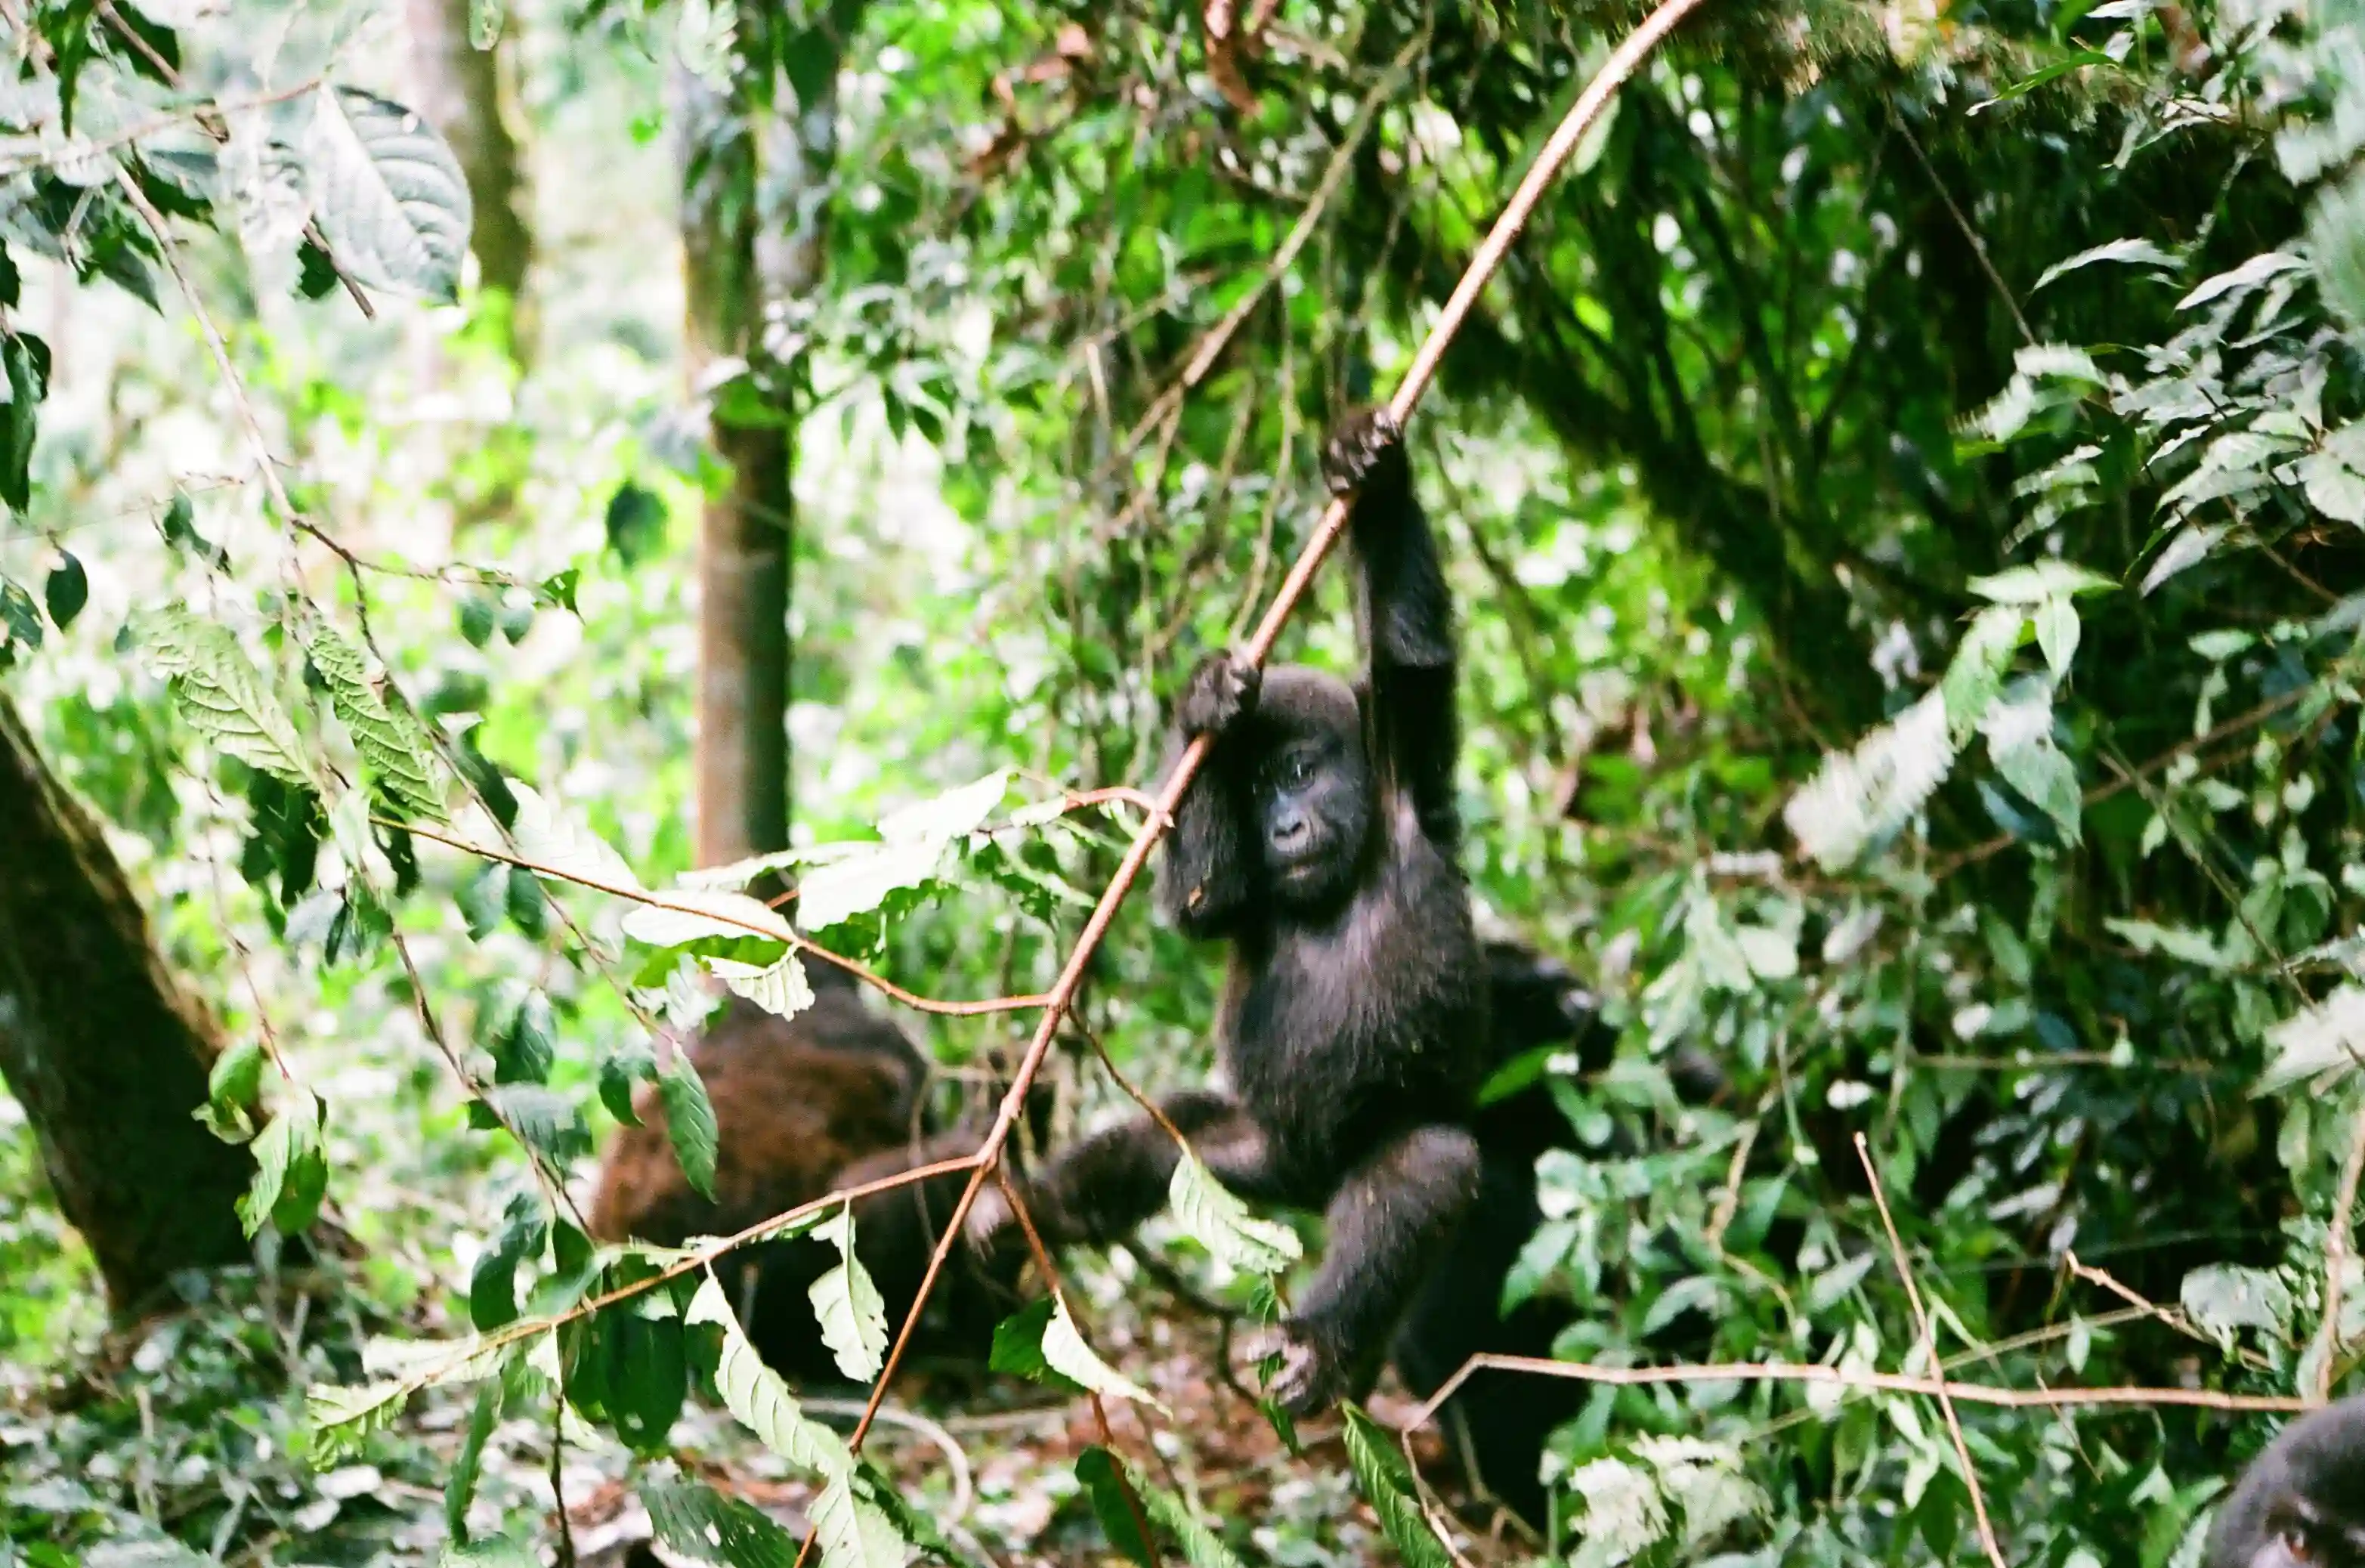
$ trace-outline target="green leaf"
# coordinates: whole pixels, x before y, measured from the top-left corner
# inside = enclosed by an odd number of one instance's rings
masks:
[[[719,1137],[716,1118],[701,1078],[685,1052],[676,1051],[671,1068],[659,1075],[659,1090],[667,1118],[667,1131],[686,1179],[701,1195],[712,1199]]]
[[[555,1061],[555,1026],[548,999],[540,990],[529,990],[495,1045],[497,1083],[546,1083]]]
[[[2107,263],[2175,270],[2180,265],[2176,256],[2145,239],[2121,239],[2081,252],[2046,269],[2033,286],[2031,292],[2040,291],[2062,276],[2093,264]]]
[[[1221,1185],[1196,1155],[1186,1149],[1177,1164],[1170,1188],[1170,1203],[1176,1217],[1189,1234],[1216,1257],[1240,1271],[1267,1274],[1281,1273],[1303,1255],[1297,1235],[1284,1224],[1256,1218],[1239,1197]]]
[[[351,734],[366,768],[393,800],[419,817],[433,823],[445,820],[440,769],[434,760],[432,744],[424,728],[388,684],[383,696],[364,655],[324,622],[314,620],[311,623],[306,650],[328,689],[332,708]]]
[[[794,1568],[800,1542],[780,1526],[743,1499],[725,1498],[702,1484],[689,1481],[643,1482],[635,1488],[649,1515],[655,1538],[670,1550],[701,1562],[722,1564],[728,1568]]]
[[[891,892],[932,882],[952,842],[976,830],[1006,795],[1012,770],[1004,768],[933,799],[898,812],[880,821],[880,846],[813,868],[799,883],[798,913],[804,930],[816,933],[879,908]]]
[[[702,958],[701,962],[736,994],[783,1018],[793,1017],[812,1005],[815,998],[801,958],[791,950],[769,966],[747,964],[719,957]]]
[[[1409,1568],[1451,1568],[1452,1554],[1427,1518],[1418,1498],[1412,1476],[1395,1441],[1356,1405],[1342,1402],[1339,1408],[1344,1420],[1343,1436],[1357,1484],[1379,1518],[1383,1532]]]
[[[135,618],[133,636],[149,650],[152,666],[171,680],[177,709],[193,727],[220,750],[289,784],[318,790],[295,722],[264,684],[227,626],[175,607],[144,613]]]
[[[1579,1467],[1570,1477],[1570,1486],[1585,1499],[1586,1511],[1576,1526],[1585,1544],[1575,1561],[1586,1566],[1625,1562],[1636,1558],[1665,1537],[1668,1524],[1664,1502],[1654,1478],[1643,1469],[1618,1459],[1605,1458]]]
[[[2264,1270],[2212,1264],[2186,1274],[2180,1290],[2180,1303],[2195,1325],[2227,1347],[2240,1329],[2250,1328],[2274,1338],[2285,1338],[2295,1308],[2290,1289],[2277,1273]]]
[[[513,783],[510,786],[518,808],[513,828],[521,857],[544,874],[627,892],[642,890],[639,879],[621,855],[585,827],[558,814],[529,786]]]
[[[549,1216],[537,1192],[524,1191],[513,1196],[506,1208],[502,1231],[478,1257],[471,1271],[469,1293],[470,1325],[481,1333],[506,1327],[520,1315],[516,1295],[516,1271],[521,1265],[542,1256],[548,1235]]]
[[[45,585],[45,601],[51,622],[62,631],[69,627],[87,603],[88,585],[85,570],[77,558],[69,552],[60,551],[60,563],[50,571]]]
[[[25,588],[5,577],[0,577],[0,647],[9,640],[23,644],[28,650],[38,651],[44,644],[46,633],[39,610],[31,596]]]
[[[0,500],[20,514],[29,507],[29,465],[37,437],[39,407],[47,398],[52,358],[45,342],[34,334],[13,330],[0,336],[0,373],[4,373],[9,397],[0,408]]]
[[[856,1456],[854,1484],[857,1496],[885,1517],[904,1540],[917,1546],[925,1557],[954,1568],[978,1568],[976,1561],[955,1548],[927,1513],[907,1502],[892,1480],[864,1456]]]
[[[439,1568],[540,1568],[540,1558],[529,1544],[504,1534],[497,1534],[477,1541],[468,1541],[455,1529],[453,1538],[447,1540],[439,1555]]]
[[[1035,1381],[1070,1393],[1083,1393],[1082,1386],[1054,1370],[1043,1354],[1042,1341],[1057,1306],[1053,1300],[1048,1296],[1031,1302],[997,1324],[989,1360],[990,1370]]]
[[[761,937],[787,944],[794,940],[790,922],[762,902],[741,893],[694,888],[676,888],[652,894],[674,908],[637,902],[621,924],[625,935],[650,946],[673,947],[711,937],[733,938]]]
[[[1997,604],[2033,607],[2056,598],[2071,598],[2115,590],[2118,586],[2113,579],[2058,559],[2046,559],[1991,576],[1972,578],[1967,585],[1970,591]]]
[[[208,1074],[207,1106],[196,1115],[227,1141],[239,1141],[252,1132],[252,1119],[247,1114],[256,1103],[265,1056],[258,1041],[250,1038],[234,1041],[217,1057]]]
[[[1059,1300],[1043,1331],[1040,1345],[1043,1359],[1048,1366],[1084,1389],[1108,1396],[1148,1405],[1165,1413],[1166,1407],[1155,1397],[1106,1365],[1086,1343],[1063,1302]]]
[[[539,1158],[561,1165],[591,1152],[591,1136],[573,1096],[535,1083],[495,1084],[484,1090],[482,1098],[492,1115],[490,1125],[505,1126]]]
[[[355,88],[337,85],[319,91],[304,160],[316,218],[339,263],[363,284],[383,289],[415,292],[440,300],[455,299],[473,217],[465,176],[447,144],[423,117],[398,104]]]
[[[499,928],[510,868],[488,861],[463,883],[454,898],[471,939],[481,943]]]
[[[832,1477],[812,1506],[809,1517],[821,1547],[823,1568],[903,1568],[908,1555],[904,1541],[887,1515],[857,1496],[850,1473]]]
[[[393,1380],[355,1386],[313,1384],[307,1393],[307,1418],[314,1438],[313,1457],[317,1462],[331,1462],[357,1451],[366,1436],[388,1428],[400,1416],[415,1385],[408,1380]]]
[[[327,1167],[321,1141],[322,1103],[307,1090],[295,1089],[292,1102],[269,1122],[251,1146],[257,1167],[249,1191],[237,1206],[247,1237],[255,1237],[267,1218],[282,1235],[297,1236],[310,1226],[326,1191]]]
[[[857,1383],[869,1383],[881,1369],[889,1338],[883,1299],[860,1262],[855,1248],[855,1223],[850,1204],[816,1227],[811,1234],[835,1246],[842,1260],[813,1283],[808,1294],[824,1338],[843,1374]]]
[[[2337,1074],[2352,1074],[2365,1064],[2365,988],[2352,982],[2341,984],[2322,1001],[2271,1026],[2265,1036],[2274,1057],[2257,1086],[2258,1093],[2270,1093]]]
[[[490,1381],[480,1390],[465,1434],[444,1490],[444,1508],[447,1529],[453,1542],[467,1542],[466,1517],[480,1481],[483,1452],[498,1421],[503,1399],[502,1383]]]
[[[611,1339],[606,1412],[616,1431],[636,1452],[661,1452],[688,1394],[689,1366],[682,1318],[674,1313],[670,1297],[652,1292],[601,1312],[602,1330]]]
[[[2234,959],[2207,934],[2186,929],[2171,928],[2139,920],[2105,917],[2105,928],[2142,952],[2158,952],[2203,969],[2224,972],[2236,967]]]
[[[2072,599],[2057,596],[2039,603],[2034,615],[2036,640],[2056,682],[2067,677],[2080,639],[2080,622]]]
[[[733,1312],[720,1281],[710,1271],[696,1291],[683,1321],[689,1326],[715,1325],[722,1330],[722,1347],[715,1373],[715,1387],[727,1410],[774,1454],[802,1470],[829,1478],[842,1477],[852,1470],[852,1455],[835,1433],[807,1417],[783,1381],[757,1355]]]
[[[2003,678],[2028,623],[2027,612],[2016,603],[2009,602],[1988,608],[1974,618],[1940,682],[1950,734],[1956,744],[1977,728],[2001,691]]]
[[[657,1076],[656,1059],[646,1045],[637,1041],[618,1048],[602,1060],[599,1076],[599,1092],[603,1104],[619,1122],[631,1127],[642,1125],[633,1099],[635,1087],[642,1082],[656,1082]]]
[[[1104,1448],[1094,1444],[1079,1454],[1074,1466],[1075,1474],[1113,1546],[1143,1568],[1156,1568],[1159,1560],[1156,1549],[1144,1532],[1144,1519],[1136,1516],[1140,1503],[1131,1494],[1129,1479],[1117,1460]]]
[[[2303,257],[2281,252],[2270,252],[2253,256],[2236,267],[2205,280],[2176,303],[2175,309],[2181,313],[2225,296],[2246,294],[2281,274],[2305,270],[2309,263]]]

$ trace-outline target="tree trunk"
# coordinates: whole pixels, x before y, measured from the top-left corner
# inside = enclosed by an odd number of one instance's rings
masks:
[[[788,625],[794,544],[793,402],[802,364],[773,355],[763,337],[767,304],[802,298],[818,286],[823,261],[822,218],[834,160],[835,67],[858,6],[841,0],[829,17],[788,49],[807,67],[808,103],[785,78],[758,78],[747,59],[735,61],[733,85],[720,90],[683,71],[678,77],[678,146],[683,174],[681,217],[691,384],[713,395],[712,442],[734,476],[729,489],[707,501],[700,532],[701,664],[695,759],[697,855],[708,866],[787,847],[792,800],[787,722],[792,657]],[[762,40],[780,18],[751,2],[739,28],[742,39]],[[744,363],[743,384],[726,390],[707,385],[713,366],[733,359]]]
[[[525,288],[533,253],[520,149],[500,112],[499,50],[476,49],[470,36],[471,0],[406,0],[406,21],[413,44],[412,60],[418,109],[449,141],[466,178],[474,217],[470,245],[478,259],[481,286],[505,293],[513,313],[510,336],[513,353],[523,360],[532,342]]]
[[[191,1114],[205,1103],[216,1042],[202,1012],[182,991],[151,942],[144,915],[93,817],[42,765],[15,709],[0,695],[0,1076],[26,1110],[62,1212],[88,1242],[116,1312],[138,1311],[177,1270],[240,1264],[252,1256],[234,1210],[252,1170],[248,1154],[214,1137]]]

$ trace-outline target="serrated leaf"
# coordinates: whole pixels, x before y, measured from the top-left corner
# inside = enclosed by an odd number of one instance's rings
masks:
[[[2307,502],[2324,515],[2352,524],[2365,525],[2365,476],[2328,453],[2319,452],[2303,459],[2298,467]]]
[[[971,783],[950,790],[931,800],[901,810],[879,821],[881,838],[890,843],[934,841],[941,843],[976,830],[1005,796],[1013,769],[1001,768]]]
[[[634,1127],[642,1125],[633,1099],[635,1087],[642,1082],[655,1082],[657,1077],[656,1058],[645,1044],[635,1042],[621,1047],[603,1059],[599,1073],[599,1094],[607,1110],[622,1125]]]
[[[667,1135],[687,1180],[702,1197],[712,1198],[719,1138],[716,1118],[701,1078],[685,1052],[676,1052],[671,1068],[659,1075],[659,1093],[666,1112]]]
[[[1082,1387],[1051,1368],[1042,1351],[1042,1341],[1057,1305],[1048,1296],[1033,1300],[996,1325],[989,1361],[990,1370],[1038,1382],[1070,1392],[1082,1392]]]
[[[1975,616],[1939,683],[1950,734],[1956,745],[1976,729],[2001,691],[2003,678],[2028,623],[2027,611],[2015,602],[1994,605]]]
[[[1074,1473],[1112,1546],[1143,1568],[1157,1568],[1158,1552],[1145,1533],[1145,1519],[1137,1517],[1138,1499],[1132,1496],[1128,1476],[1107,1449],[1095,1445],[1087,1448],[1075,1459]]]
[[[1570,1477],[1570,1486],[1586,1500],[1586,1514],[1575,1523],[1583,1542],[1574,1561],[1586,1568],[1603,1568],[1631,1561],[1663,1539],[1668,1530],[1664,1504],[1656,1483],[1646,1471],[1617,1459],[1601,1459],[1580,1467]]]
[[[469,190],[461,167],[441,135],[416,111],[351,86],[325,86],[317,94],[305,164],[316,218],[342,269],[367,286],[417,293],[440,300],[455,299],[473,218]]]
[[[2174,308],[2180,313],[2230,294],[2247,293],[2279,274],[2305,269],[2308,264],[2304,258],[2285,252],[2272,252],[2253,256],[2238,266],[2203,281],[2178,302]]]
[[[2274,1057],[2257,1085],[2257,1093],[2272,1093],[2335,1072],[2355,1072],[2365,1060],[2365,987],[2346,981],[2320,1002],[2269,1028],[2266,1038]]]
[[[2223,972],[2235,967],[2233,958],[2206,933],[2184,929],[2165,927],[2147,921],[2106,916],[2105,928],[2142,952],[2158,952],[2203,969]]]
[[[1409,1470],[1395,1442],[1356,1405],[1342,1402],[1339,1408],[1345,1423],[1342,1434],[1358,1486],[1377,1516],[1384,1535],[1409,1568],[1450,1568],[1452,1557],[1420,1507]]]
[[[1953,767],[1956,754],[1942,692],[1932,691],[1891,722],[1867,734],[1853,751],[1827,754],[1815,778],[1797,792],[1784,809],[1784,821],[1802,847],[1826,869],[1836,870],[1853,863],[1869,847],[1899,831],[1922,806]]]
[[[1108,1396],[1148,1405],[1165,1413],[1167,1407],[1151,1394],[1105,1364],[1083,1339],[1063,1300],[1058,1302],[1042,1335],[1041,1349],[1044,1361],[1052,1369],[1085,1389]]]
[[[2270,1271],[2212,1264],[2187,1274],[2180,1287],[2180,1304],[2196,1326],[2226,1345],[2241,1328],[2249,1328],[2275,1337],[2284,1336],[2294,1307],[2291,1292],[2280,1276]]]
[[[1739,1457],[1728,1448],[1689,1438],[1648,1437],[1637,1440],[1634,1450],[1655,1470],[1661,1493],[1683,1510],[1685,1545],[1697,1547],[1742,1519],[1764,1516],[1770,1508],[1770,1499],[1739,1468]]]
[[[134,620],[134,639],[147,647],[152,667],[171,680],[176,707],[189,723],[219,749],[291,785],[317,790],[297,727],[226,626],[196,617],[176,607],[144,613]]]
[[[269,1122],[250,1147],[257,1166],[248,1193],[239,1200],[238,1209],[243,1228],[250,1238],[257,1235],[267,1218],[282,1235],[296,1236],[309,1226],[324,1196],[328,1171],[320,1137],[322,1107],[319,1101],[307,1091],[297,1089],[292,1102]]]
[[[1170,1203],[1176,1219],[1195,1240],[1231,1267],[1247,1272],[1271,1274],[1284,1271],[1303,1255],[1297,1235],[1285,1225],[1255,1217],[1239,1197],[1222,1186],[1196,1155],[1186,1149],[1177,1164],[1170,1188]]]
[[[391,702],[376,689],[364,655],[323,622],[314,621],[310,627],[306,650],[328,688],[332,709],[348,729],[365,766],[393,799],[418,816],[434,823],[446,819],[432,742],[421,723],[397,698]]]
[[[2073,602],[2068,597],[2056,597],[2038,605],[2034,615],[2036,639],[2054,680],[2065,679],[2080,641],[2080,622]]]
[[[667,1548],[700,1562],[719,1564],[726,1568],[793,1568],[800,1548],[795,1537],[750,1504],[737,1498],[725,1498],[702,1484],[689,1481],[643,1482],[635,1488],[650,1517],[654,1535]]]
[[[840,923],[876,910],[893,891],[924,886],[934,880],[946,854],[946,841],[923,840],[880,846],[814,868],[799,881],[798,919],[807,932],[821,933]]]
[[[789,921],[759,901],[737,892],[677,887],[653,894],[670,907],[637,902],[621,923],[625,935],[655,947],[672,947],[711,937],[739,938],[758,936],[788,944],[793,935]]]
[[[2040,291],[2060,277],[2090,265],[2104,263],[2175,269],[2180,264],[2176,257],[2150,241],[2139,239],[2121,239],[2081,252],[2046,269],[2033,286],[2031,292]]]
[[[759,1358],[733,1312],[720,1281],[710,1271],[701,1283],[683,1319],[687,1326],[713,1324],[722,1329],[723,1341],[715,1375],[716,1391],[733,1416],[777,1456],[799,1468],[829,1478],[844,1477],[852,1470],[852,1455],[836,1434],[808,1418],[782,1380]]]
[[[538,1157],[560,1165],[591,1152],[591,1138],[580,1109],[571,1095],[533,1083],[496,1084],[484,1090],[482,1099],[495,1114],[493,1124],[505,1126]]]
[[[813,1004],[814,995],[801,958],[792,949],[770,966],[756,966],[717,957],[700,960],[734,993],[783,1018],[793,1017]]]
[[[823,1568],[902,1568],[910,1555],[908,1547],[885,1514],[855,1495],[850,1473],[832,1478],[812,1506],[810,1518],[821,1548]]]
[[[2068,562],[2047,558],[1990,576],[1971,578],[1966,586],[1970,591],[1999,605],[2035,606],[2054,598],[2070,598],[2114,590],[2118,585],[2113,579]]]
[[[39,650],[43,644],[46,634],[39,610],[29,592],[6,577],[0,577],[0,647],[12,639],[22,644],[29,650]]]
[[[307,1418],[315,1439],[313,1456],[316,1462],[331,1462],[356,1451],[367,1435],[388,1428],[402,1412],[414,1387],[409,1382],[383,1382],[356,1386],[314,1384],[307,1392]]]
[[[1125,1468],[1153,1523],[1167,1530],[1181,1547],[1189,1568],[1244,1568],[1240,1558],[1194,1513],[1182,1496],[1150,1483],[1138,1467],[1128,1464]]]
[[[566,879],[627,892],[642,890],[639,879],[621,855],[587,828],[560,815],[531,788],[519,782],[510,785],[518,809],[513,828],[521,857],[538,870]]]
[[[809,1297],[825,1345],[830,1349],[840,1371],[851,1381],[868,1383],[881,1369],[889,1339],[883,1298],[858,1259],[854,1243],[855,1220],[849,1204],[813,1229],[812,1236],[833,1245],[839,1253],[841,1263],[824,1273],[809,1289]]]

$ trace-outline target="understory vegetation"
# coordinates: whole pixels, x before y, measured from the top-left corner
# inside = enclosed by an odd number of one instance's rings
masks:
[[[691,1186],[716,1181],[715,1107],[680,1046],[728,990],[779,1014],[811,1002],[805,936],[884,981],[867,999],[922,1045],[943,1124],[986,1126],[1149,809],[1171,700],[1202,654],[1244,642],[1318,526],[1324,430],[1396,387],[1488,228],[1582,88],[1651,8],[1630,0],[1096,5],[1057,0],[0,0],[0,1559],[40,1564],[621,1562],[641,1547],[734,1568],[990,1562],[2191,1565],[2226,1481],[2297,1406],[2365,1389],[2365,8],[2302,0],[1707,0],[1619,94],[1458,327],[1406,436],[1461,613],[1463,860],[1482,926],[1566,962],[1617,1036],[1612,1060],[1535,1052],[1496,1086],[1544,1086],[1567,1126],[1538,1169],[1543,1217],[1504,1292],[1577,1305],[1555,1357],[1604,1372],[1542,1459],[1554,1514],[1540,1537],[1457,1490],[1452,1446],[1398,1390],[1291,1429],[1260,1411],[1245,1346],[1322,1248],[1315,1221],[1250,1213],[1191,1163],[1140,1241],[1038,1268],[983,1377],[900,1366],[855,1440],[893,1335],[835,1203],[790,1212],[764,1235],[830,1252],[813,1317],[846,1385],[791,1389],[749,1347],[723,1248],[593,1243],[584,1219],[601,1146],[654,1103]],[[1028,1153],[1208,1072],[1220,974],[1138,891],[1119,906],[1042,1058],[1048,1126],[1011,1131]],[[1306,593],[1275,655],[1349,672],[1358,656],[1346,575],[1334,563]],[[1678,1093],[1686,1052],[1716,1064],[1714,1096]]]

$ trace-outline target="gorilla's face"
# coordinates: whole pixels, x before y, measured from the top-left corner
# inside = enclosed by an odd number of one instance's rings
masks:
[[[1286,666],[1267,672],[1255,720],[1258,745],[1254,773],[1253,809],[1260,852],[1272,894],[1287,906],[1307,909],[1332,902],[1353,886],[1372,824],[1373,781],[1362,741],[1360,712],[1353,692],[1343,682],[1310,670]]]

